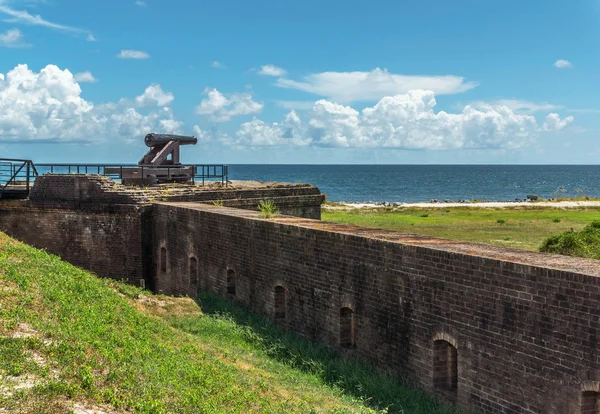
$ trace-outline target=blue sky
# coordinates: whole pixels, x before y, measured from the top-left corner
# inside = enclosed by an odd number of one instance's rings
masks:
[[[304,1],[62,0],[0,0],[0,152],[8,157],[28,157],[40,162],[136,162],[145,151],[142,141],[146,132],[172,132],[199,136],[199,145],[185,148],[183,162],[219,163],[596,163],[600,155],[600,84],[597,80],[600,66],[600,0],[499,1],[495,0],[417,1]]]

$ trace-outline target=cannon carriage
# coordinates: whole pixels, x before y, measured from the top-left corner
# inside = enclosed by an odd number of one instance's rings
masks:
[[[195,166],[185,166],[180,163],[180,147],[183,145],[194,145],[198,142],[196,136],[188,136],[150,133],[145,136],[144,142],[150,149],[140,160],[137,167],[113,167],[115,168],[106,167],[105,174],[118,174],[123,184],[130,185],[155,185],[163,183],[183,183],[191,181],[197,171]]]

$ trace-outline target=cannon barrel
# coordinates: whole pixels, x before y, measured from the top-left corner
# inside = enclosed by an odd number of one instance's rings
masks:
[[[167,144],[169,141],[175,141],[182,145],[195,145],[197,142],[197,138],[194,136],[187,136],[164,134],[159,134],[151,133],[146,135],[144,140],[146,145],[150,147]]]

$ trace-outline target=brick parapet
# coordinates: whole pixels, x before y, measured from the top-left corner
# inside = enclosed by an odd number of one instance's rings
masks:
[[[162,273],[155,262],[157,288],[168,293],[195,295],[197,288],[227,295],[226,268],[234,269],[236,277],[236,300],[252,310],[273,315],[274,286],[281,283],[287,290],[286,317],[282,324],[301,334],[347,353],[359,355],[400,376],[406,377],[471,411],[487,413],[580,413],[583,383],[599,380],[600,364],[598,342],[600,291],[600,267],[598,261],[537,253],[335,224],[289,217],[264,220],[257,213],[214,206],[167,203],[158,203],[153,211],[154,245],[166,247],[167,271]],[[457,349],[458,383],[455,392],[435,389],[433,381],[433,342],[445,340]],[[356,349],[339,349],[340,308],[352,307],[355,319]],[[198,283],[191,283],[188,266],[190,255],[198,260]]]

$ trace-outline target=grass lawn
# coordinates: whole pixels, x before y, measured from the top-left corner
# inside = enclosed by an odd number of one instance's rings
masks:
[[[594,219],[600,219],[600,208],[579,208],[564,209],[540,207],[494,209],[489,208],[454,207],[450,208],[420,209],[407,208],[394,211],[390,209],[333,210],[323,209],[322,220],[327,221],[393,230],[403,232],[422,234],[445,238],[485,243],[530,250],[538,250],[544,239],[551,235],[574,229],[580,230]]]
[[[375,413],[452,413],[449,409],[438,406],[428,394],[402,385],[392,378],[377,373],[359,361],[344,360],[333,352],[280,329],[264,318],[247,312],[227,301],[208,295],[200,297],[201,309],[193,299],[158,296],[122,283],[98,278],[53,256],[15,241],[0,232],[0,412],[31,413],[56,413],[100,409],[107,413]]]

